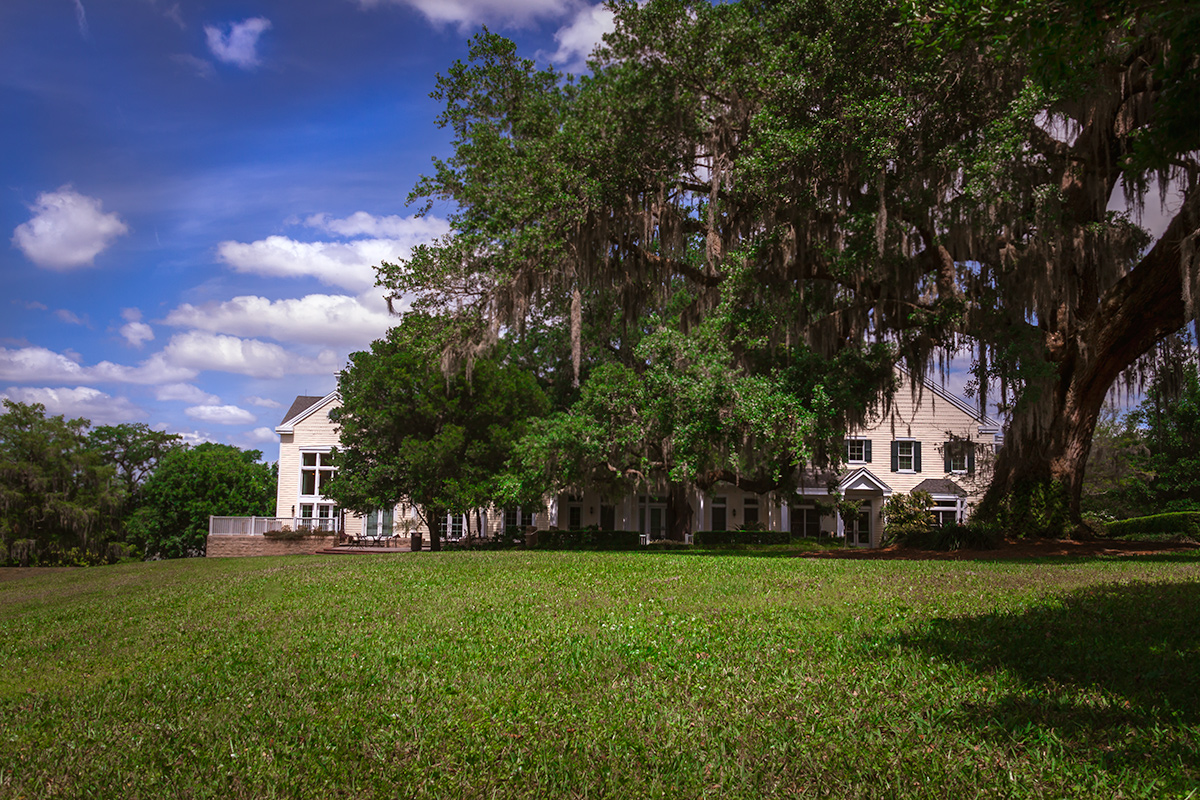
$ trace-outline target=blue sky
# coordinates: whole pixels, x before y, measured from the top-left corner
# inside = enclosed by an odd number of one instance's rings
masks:
[[[466,55],[467,39],[484,25],[510,36],[539,64],[575,71],[612,20],[606,11],[581,0],[264,0],[245,2],[170,0],[5,0],[0,5],[0,227],[9,243],[0,249],[0,395],[101,424],[141,421],[195,441],[224,441],[276,456],[274,427],[295,395],[331,392],[348,353],[365,348],[391,324],[372,273],[379,260],[404,257],[413,245],[445,232],[439,213],[417,220],[404,200],[432,157],[449,155],[449,136],[434,124],[440,107],[428,97],[438,73]]]

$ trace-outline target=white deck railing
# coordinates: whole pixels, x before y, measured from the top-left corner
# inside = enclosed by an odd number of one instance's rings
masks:
[[[340,518],[283,518],[261,517],[233,517],[209,516],[209,535],[225,535],[258,536],[270,532],[278,532],[304,530],[316,535],[336,533],[340,531]]]

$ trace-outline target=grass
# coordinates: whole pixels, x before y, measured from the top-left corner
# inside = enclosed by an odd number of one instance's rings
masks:
[[[504,552],[174,561],[33,574],[0,583],[0,796],[23,797],[1043,797],[1200,797],[1200,559],[1196,555],[1006,563],[823,560],[661,554]]]

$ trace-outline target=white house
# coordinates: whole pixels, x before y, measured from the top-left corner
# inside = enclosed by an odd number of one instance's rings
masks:
[[[914,393],[908,374],[898,369],[902,383],[889,409],[846,437],[845,468],[839,475],[810,475],[797,493],[755,494],[724,483],[711,493],[694,492],[689,499],[695,530],[726,530],[754,524],[803,536],[843,535],[852,546],[877,547],[882,539],[882,505],[891,494],[922,490],[932,495],[939,522],[961,521],[986,488],[992,457],[1002,440],[1000,425],[934,383],[925,380]],[[341,404],[337,391],[322,397],[298,396],[275,431],[280,435],[277,517],[315,520],[315,525],[352,534],[388,535],[402,529],[425,533],[413,510],[404,504],[363,516],[342,512],[320,491],[334,470],[328,455],[337,442],[337,431],[328,413]],[[651,494],[631,495],[614,503],[587,489],[579,494],[563,493],[548,499],[542,514],[525,509],[491,509],[443,521],[443,535],[457,539],[468,527],[477,534],[493,535],[507,526],[578,528],[592,526],[610,530],[638,530],[649,539],[661,537],[669,527],[667,502]],[[819,505],[830,499],[830,485],[847,500],[860,500],[860,514],[848,523]]]

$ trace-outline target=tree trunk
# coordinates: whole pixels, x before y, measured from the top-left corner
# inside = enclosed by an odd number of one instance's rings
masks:
[[[979,510],[981,517],[1000,521],[1011,534],[1063,535],[1081,524],[1080,505],[1084,474],[1096,422],[1109,389],[1120,373],[1161,340],[1182,328],[1192,310],[1185,307],[1186,281],[1196,274],[1188,240],[1200,225],[1200,192],[1191,192],[1166,232],[1133,270],[1105,292],[1093,313],[1077,321],[1063,343],[1054,348],[1048,340],[1045,352],[1055,354],[1056,372],[1046,380],[1026,386],[1012,419],[995,468],[994,477]]]
[[[430,552],[436,552],[441,550],[441,524],[447,513],[445,509],[436,509],[431,516],[429,528],[430,548]]]

